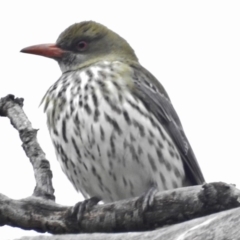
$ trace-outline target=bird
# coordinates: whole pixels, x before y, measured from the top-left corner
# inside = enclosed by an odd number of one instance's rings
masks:
[[[163,191],[183,187],[203,184],[205,180],[196,158],[184,131],[180,120],[165,89],[157,78],[141,65],[135,52],[128,42],[118,34],[101,24],[94,21],[83,21],[70,26],[61,33],[55,43],[35,45],[22,49],[21,52],[38,55],[53,59],[58,63],[62,73],[60,77],[47,91],[41,102],[47,117],[47,125],[57,157],[62,169],[77,191],[82,193],[85,199],[96,197],[106,203],[140,196],[153,187],[158,191]]]

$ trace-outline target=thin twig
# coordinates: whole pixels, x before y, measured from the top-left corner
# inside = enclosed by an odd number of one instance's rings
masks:
[[[50,165],[48,160],[46,158],[44,153],[39,144],[37,140],[37,130],[33,128],[31,123],[28,119],[22,108],[23,106],[23,98],[15,98],[14,95],[8,95],[5,97],[0,99],[0,116],[8,117],[11,123],[15,129],[19,132],[20,138],[22,142],[22,146],[32,165],[33,166],[34,174],[36,181],[36,186],[33,195],[41,197],[47,199],[55,200],[54,189],[52,183],[52,173],[50,169]]]

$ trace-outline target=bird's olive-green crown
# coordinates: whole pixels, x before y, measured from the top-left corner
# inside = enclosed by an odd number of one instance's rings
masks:
[[[117,61],[115,60],[124,61],[132,61],[139,62],[133,50],[126,40],[117,34],[106,27],[100,24],[93,21],[86,21],[84,22],[76,23],[67,28],[64,32],[62,32],[57,40],[56,45],[62,49],[66,51],[65,56],[58,61],[60,66],[63,71],[72,70],[87,66],[96,62],[101,61]]]

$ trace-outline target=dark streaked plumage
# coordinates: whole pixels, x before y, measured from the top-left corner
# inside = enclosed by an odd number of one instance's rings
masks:
[[[140,65],[133,49],[122,37],[100,24],[90,21],[75,24],[66,29],[59,37],[56,44],[34,46],[21,50],[23,52],[41,55],[55,59],[59,64],[63,74],[58,81],[49,88],[43,100],[49,131],[55,147],[57,156],[63,170],[78,191],[82,192],[85,197],[91,197],[95,196],[106,202],[138,196],[145,192],[154,184],[160,191],[190,185],[202,184],[204,179],[191,147],[185,135],[180,121],[163,86],[153,75]]]

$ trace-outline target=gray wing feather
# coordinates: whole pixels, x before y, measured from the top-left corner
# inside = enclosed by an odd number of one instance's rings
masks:
[[[179,118],[164,88],[163,87],[152,74],[142,67],[138,65],[133,66],[134,74],[133,78],[135,84],[134,89],[134,93],[143,103],[155,116],[172,138],[174,141],[179,151],[184,162],[186,173],[190,181],[193,185],[197,184],[201,184],[205,181],[202,173],[192,149],[183,130],[183,128]]]

